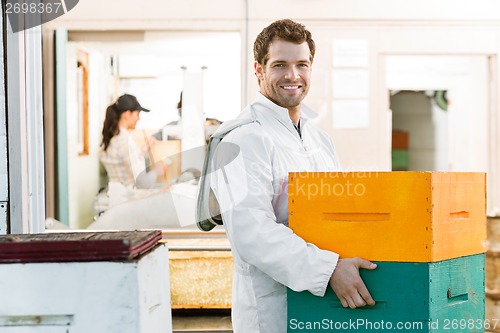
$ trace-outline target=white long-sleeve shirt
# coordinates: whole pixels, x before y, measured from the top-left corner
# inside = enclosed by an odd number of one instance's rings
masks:
[[[219,203],[227,235],[230,242],[235,266],[233,285],[232,323],[235,333],[250,332],[283,333],[287,331],[287,313],[286,286],[298,292],[306,290],[318,296],[323,296],[338,260],[336,253],[319,249],[296,235],[288,227],[288,171],[339,171],[339,165],[331,139],[309,121],[313,113],[303,105],[300,120],[301,138],[289,117],[288,110],[276,105],[259,93],[251,107],[258,120],[241,126],[227,134],[217,148],[214,155],[215,171],[211,175],[211,186]],[[229,146],[222,143],[234,143]]]

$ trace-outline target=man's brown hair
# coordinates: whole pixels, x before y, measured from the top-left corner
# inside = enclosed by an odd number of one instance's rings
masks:
[[[267,63],[269,55],[268,54],[270,44],[276,39],[291,42],[297,44],[302,44],[303,42],[307,42],[310,50],[310,60],[312,64],[315,52],[315,44],[309,31],[301,24],[289,19],[282,19],[274,22],[262,30],[262,31],[257,37],[254,44],[254,58],[259,64],[263,66]]]

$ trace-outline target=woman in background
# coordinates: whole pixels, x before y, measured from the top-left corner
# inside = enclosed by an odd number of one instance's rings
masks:
[[[128,94],[124,94],[118,98],[116,102],[108,106],[102,132],[103,137],[101,145],[100,159],[106,170],[109,178],[109,182],[118,182],[128,187],[129,186],[140,188],[152,188],[156,183],[158,176],[163,176],[165,171],[165,165],[161,162],[156,164],[152,170],[146,167],[145,159],[140,149],[132,137],[130,131],[134,130],[139,119],[140,111],[149,112],[149,110],[141,106],[136,97]]]

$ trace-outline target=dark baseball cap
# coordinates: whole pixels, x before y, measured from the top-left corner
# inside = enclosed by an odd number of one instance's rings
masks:
[[[128,94],[124,94],[118,98],[114,105],[115,105],[116,110],[121,111],[119,112],[124,112],[128,110],[133,111],[137,111],[135,110],[149,112],[150,110],[143,107],[140,104],[135,96]]]

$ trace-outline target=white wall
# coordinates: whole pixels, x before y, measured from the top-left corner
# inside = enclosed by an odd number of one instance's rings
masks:
[[[499,4],[494,0],[479,0],[472,2],[468,0],[442,0],[438,2],[431,0],[410,1],[384,0],[375,1],[369,0],[318,0],[305,2],[289,0],[275,0],[271,1],[255,0],[240,1],[228,0],[205,1],[201,0],[188,0],[180,2],[171,0],[144,0],[139,2],[135,0],[86,0],[80,2],[71,12],[57,19],[56,24],[62,23],[69,24],[71,28],[80,28],[109,29],[116,28],[125,29],[123,22],[126,21],[128,29],[159,28],[164,29],[182,25],[189,30],[198,26],[205,26],[210,30],[223,26],[234,25],[244,18],[246,8],[248,5],[250,20],[270,21],[280,17],[289,17],[304,20],[362,20],[366,21],[391,20],[403,21],[413,20],[486,21],[500,19]],[[195,22],[194,27],[189,21]]]

